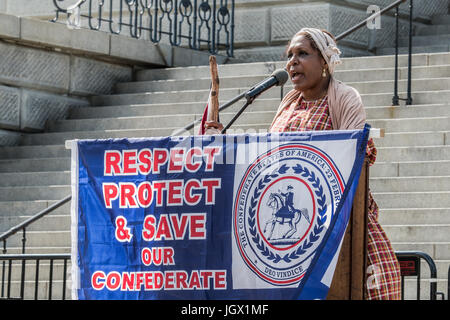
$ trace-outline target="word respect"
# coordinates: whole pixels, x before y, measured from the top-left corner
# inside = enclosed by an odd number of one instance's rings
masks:
[[[104,182],[102,185],[105,208],[113,208],[113,201],[118,201],[119,208],[146,208],[155,203],[156,206],[181,206],[186,205],[193,206],[202,201],[207,205],[215,204],[215,191],[221,187],[221,178],[205,178],[197,179],[193,178],[186,181],[182,179],[155,179],[151,181],[137,181],[136,179],[132,182]],[[119,176],[148,175],[152,173],[156,175],[167,173],[180,173],[186,171],[194,174],[202,168],[206,172],[214,170],[214,157],[220,153],[220,147],[208,147],[202,148],[194,147],[189,149],[183,148],[166,149],[162,148],[134,150],[106,150],[104,156],[104,176]]]

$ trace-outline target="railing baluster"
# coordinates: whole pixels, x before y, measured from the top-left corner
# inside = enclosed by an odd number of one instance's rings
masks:
[[[397,106],[399,105],[398,86],[398,55],[399,35],[399,9],[400,8],[396,7],[395,12],[395,56],[394,77],[394,94],[392,102],[393,106]]]
[[[7,297],[8,299],[11,298],[11,281],[12,265],[12,261],[10,258],[9,262],[8,271],[8,280]]]
[[[67,265],[67,259],[64,259],[63,276],[63,283],[62,300],[65,300],[66,292],[66,281]]]
[[[222,30],[218,27],[217,18],[217,0],[212,0],[211,6],[208,0],[152,0],[141,1],[137,0],[114,0],[120,3],[119,15],[118,13],[119,26],[117,30],[113,29],[113,0],[109,1],[109,15],[103,17],[103,11],[108,9],[105,0],[97,0],[98,5],[95,10],[93,1],[89,0],[87,5],[88,11],[88,15],[82,15],[83,18],[87,18],[89,28],[93,30],[101,30],[102,22],[107,22],[109,26],[109,31],[114,34],[120,34],[122,30],[122,26],[128,26],[130,29],[130,35],[135,38],[142,38],[142,31],[148,31],[150,40],[157,43],[160,42],[162,33],[168,37],[171,44],[175,46],[183,45],[182,38],[189,39],[189,47],[200,51],[202,42],[207,44],[208,50],[213,54],[217,53],[221,47],[225,46],[227,55],[231,57],[233,53],[234,29],[234,8],[235,4],[234,0],[230,0],[231,12],[231,19],[228,18],[227,27]],[[189,24],[188,32],[183,32],[183,23],[185,18],[182,6],[186,9],[186,11],[188,7],[193,14],[193,21],[185,22]],[[66,0],[54,0],[54,4],[56,9],[56,15],[52,22],[57,22],[61,12],[68,14],[67,9],[64,9],[62,5],[56,3],[56,1],[63,2]],[[123,1],[128,6],[129,23],[123,23]],[[220,32],[224,32],[226,35],[224,43],[220,42]],[[207,40],[202,40],[200,34],[204,28],[207,34],[205,38]],[[144,27],[143,24],[144,14],[149,20],[149,24]],[[87,0],[77,3],[80,10]],[[207,17],[202,20],[202,13]],[[198,24],[198,18],[200,18],[200,24]],[[225,6],[229,7],[227,2]],[[93,22],[97,19],[97,23]],[[159,18],[159,11],[161,15]]]
[[[411,105],[413,101],[412,102],[411,88],[412,58],[412,36],[413,28],[412,30],[413,24],[412,26],[413,12],[413,0],[410,0],[410,4],[409,6],[410,10],[409,17],[409,36],[408,57],[408,71],[407,94],[406,105]]]
[[[36,264],[35,281],[35,292],[34,299],[37,300],[38,298],[38,289],[39,277],[39,273],[40,259],[38,259],[36,260]]]
[[[1,297],[4,297],[4,289],[5,271],[5,260],[3,260],[2,263],[2,282],[1,293]],[[5,254],[7,253],[6,244],[6,237],[3,241],[3,254]]]
[[[48,300],[52,300],[52,293],[53,277],[53,259],[50,259],[50,269],[49,273],[50,271],[49,278],[49,296]]]

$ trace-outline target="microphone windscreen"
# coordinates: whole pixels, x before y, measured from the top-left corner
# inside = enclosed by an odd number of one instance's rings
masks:
[[[277,86],[281,86],[285,84],[289,77],[288,72],[284,69],[278,69],[273,72],[271,76],[275,77],[276,78],[278,82]]]

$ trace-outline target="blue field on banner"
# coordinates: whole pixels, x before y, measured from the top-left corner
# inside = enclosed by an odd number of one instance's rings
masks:
[[[352,204],[365,154],[370,125],[361,130],[300,132],[294,133],[167,137],[134,139],[76,140],[70,142],[72,153],[72,295],[74,299],[153,299],[285,299],[325,299],[329,289],[345,231],[349,220]]]

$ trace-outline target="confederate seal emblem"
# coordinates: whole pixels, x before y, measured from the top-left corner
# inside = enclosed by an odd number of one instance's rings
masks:
[[[344,190],[343,178],[331,159],[325,152],[311,145],[297,143],[279,146],[261,155],[248,166],[239,185],[235,199],[233,214],[234,237],[241,256],[245,263],[258,277],[271,284],[279,286],[293,285],[302,279],[327,229]]]

